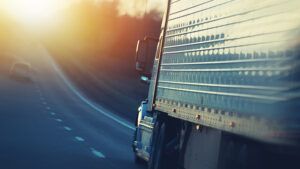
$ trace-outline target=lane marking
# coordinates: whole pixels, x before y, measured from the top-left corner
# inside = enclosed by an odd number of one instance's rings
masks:
[[[101,108],[100,108],[93,103],[80,93],[70,82],[64,75],[62,72],[50,57],[51,62],[50,62],[54,68],[55,72],[56,71],[63,81],[72,92],[81,100],[93,109],[98,112],[111,119],[121,125],[129,129],[134,130],[135,130],[135,126],[131,123],[122,118],[110,113],[111,112],[107,112]],[[92,154],[98,158],[106,158],[104,154],[101,152],[93,148],[89,149],[91,150]],[[85,140],[84,138],[77,136],[76,135],[75,139],[80,142],[84,142]],[[65,130],[69,131],[73,130],[70,127],[66,126],[65,125]],[[43,97],[42,94],[43,93],[40,93],[40,97]],[[50,111],[50,107],[48,107],[49,109]]]
[[[49,113],[53,116],[57,115],[55,114],[57,113],[51,112]]]
[[[48,110],[52,109],[48,106],[45,108]]]
[[[77,136],[76,135],[75,139],[80,142],[84,142],[86,140],[84,138]]]
[[[40,97],[40,100],[43,101],[46,99],[44,97]]]
[[[58,122],[63,122],[63,120],[61,119],[54,119]]]
[[[47,105],[47,102],[43,102],[44,105]]]
[[[77,95],[82,101],[88,105],[93,109],[98,112],[109,118],[123,126],[134,131],[136,129],[134,125],[131,123],[122,118],[106,112],[97,106],[95,105],[79,92],[70,82],[64,75],[63,73],[54,62],[51,58],[51,63],[55,71],[56,71],[63,81],[75,95]]]
[[[106,158],[104,154],[99,151],[97,151],[97,150],[93,148],[89,149],[91,150],[92,154],[99,158]]]
[[[64,126],[64,129],[67,131],[72,131],[72,128],[68,127],[69,126]]]

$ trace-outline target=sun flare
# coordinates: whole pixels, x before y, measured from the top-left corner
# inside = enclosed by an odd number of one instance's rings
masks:
[[[57,9],[56,8],[56,2],[58,1],[52,0],[11,0],[6,2],[6,7],[9,13],[17,19],[25,23],[30,24],[35,23],[39,23],[44,21],[47,20],[52,17]]]

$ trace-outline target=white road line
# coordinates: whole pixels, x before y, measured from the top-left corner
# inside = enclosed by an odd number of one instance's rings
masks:
[[[47,102],[43,102],[44,105],[47,105]]]
[[[63,122],[63,120],[61,119],[54,119],[58,122]]]
[[[76,135],[75,139],[80,142],[84,142],[86,140],[84,138],[77,136]]]
[[[104,154],[99,151],[97,151],[97,150],[93,148],[89,149],[91,150],[92,154],[99,158],[106,158]]]
[[[95,105],[91,102],[78,91],[66,78],[62,72],[54,62],[51,58],[51,63],[53,67],[58,74],[62,79],[65,84],[69,87],[72,92],[76,95],[85,103],[98,112],[109,118],[123,126],[129,129],[134,130],[135,130],[135,128],[133,124],[129,122],[126,121],[126,120],[105,111]]]
[[[67,131],[72,131],[72,128],[71,128],[67,126],[66,126],[63,128]]]
[[[48,110],[52,109],[48,106],[45,108]]]
[[[57,113],[51,112],[49,113],[53,116],[57,115],[55,114]]]

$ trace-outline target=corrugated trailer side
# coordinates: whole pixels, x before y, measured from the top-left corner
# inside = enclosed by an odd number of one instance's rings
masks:
[[[299,76],[299,47],[300,13],[299,9],[300,1],[296,0],[269,0],[265,1],[255,0],[173,0],[171,4],[164,45],[155,104],[157,110],[167,113],[171,116],[206,126],[226,131],[270,141],[279,141],[283,133],[293,132],[299,129]]]

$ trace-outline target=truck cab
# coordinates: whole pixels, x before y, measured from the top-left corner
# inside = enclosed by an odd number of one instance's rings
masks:
[[[151,93],[152,92],[150,89],[148,99],[142,102],[139,108],[138,107],[138,112],[136,120],[136,130],[134,135],[133,150],[135,154],[135,162],[149,161],[150,156],[151,152],[151,142],[154,125],[156,120],[152,111],[152,106],[151,102],[153,101]],[[142,40],[138,41],[136,51],[136,69],[139,73],[141,77],[141,82],[145,84],[150,86],[154,84],[153,81],[155,78],[152,73],[157,66],[157,55],[159,55],[158,51],[159,45],[159,39],[154,37],[146,37]]]

